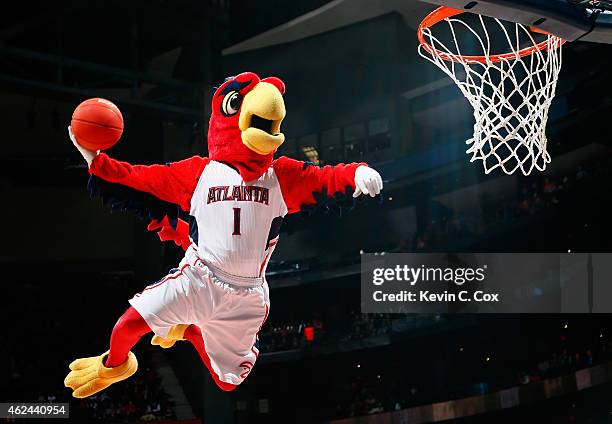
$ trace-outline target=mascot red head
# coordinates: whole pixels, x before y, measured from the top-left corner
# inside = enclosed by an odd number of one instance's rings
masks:
[[[252,181],[262,175],[271,165],[274,153],[285,140],[284,134],[280,131],[281,123],[286,114],[284,101],[285,85],[279,78],[271,77],[260,79],[256,73],[246,72],[227,79],[214,93],[212,101],[212,110],[208,134],[208,146],[210,159],[225,163],[237,169],[245,181]]]

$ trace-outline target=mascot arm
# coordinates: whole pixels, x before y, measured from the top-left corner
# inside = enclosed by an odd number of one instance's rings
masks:
[[[285,202],[289,213],[299,212],[303,206],[317,205],[318,199],[351,194],[355,189],[355,172],[358,167],[367,164],[361,163],[340,164],[333,166],[328,165],[323,167],[315,166],[310,163],[296,160],[286,157],[281,157],[274,161],[273,166],[279,181]]]
[[[108,182],[123,185],[139,191],[148,193],[164,201],[176,204],[186,211],[190,210],[190,201],[204,167],[208,164],[209,158],[194,156],[184,160],[163,165],[132,165],[126,162],[116,160],[103,153],[94,158],[89,169],[90,173]]]

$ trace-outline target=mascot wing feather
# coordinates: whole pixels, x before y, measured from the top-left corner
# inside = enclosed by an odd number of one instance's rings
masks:
[[[186,250],[190,243],[190,218],[189,213],[191,195],[197,184],[199,176],[210,159],[198,156],[194,156],[184,160],[163,165],[134,165],[109,158],[106,154],[100,153],[93,161],[90,167],[89,192],[91,197],[100,197],[105,205],[110,206],[112,210],[116,210],[132,212],[142,219],[149,221],[148,230],[156,231],[161,241],[172,241]]]
[[[163,201],[148,193],[140,191],[115,183],[108,182],[91,174],[88,183],[88,190],[91,198],[100,198],[104,204],[110,207],[112,211],[130,212],[134,214],[140,219],[149,221],[147,230],[156,232],[162,242],[171,241],[184,250],[188,248],[190,242],[189,219],[189,215],[183,211],[175,204]]]

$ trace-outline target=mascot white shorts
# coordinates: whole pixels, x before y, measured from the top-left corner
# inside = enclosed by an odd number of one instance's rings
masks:
[[[195,247],[191,246],[187,251],[178,268],[173,270],[163,279],[146,287],[142,292],[135,295],[129,302],[141,315],[155,334],[165,338],[171,327],[177,324],[194,324],[200,327],[203,337],[206,354],[209,358],[212,370],[222,382],[238,385],[247,377],[258,356],[257,335],[267,317],[269,309],[269,296],[267,283],[262,279],[242,279],[238,281],[228,278],[219,270],[213,270],[198,258]]]

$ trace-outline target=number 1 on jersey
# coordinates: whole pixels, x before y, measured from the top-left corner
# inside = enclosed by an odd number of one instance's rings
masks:
[[[241,235],[240,228],[241,209],[239,208],[233,208],[234,216],[234,220],[233,231],[232,235]]]

